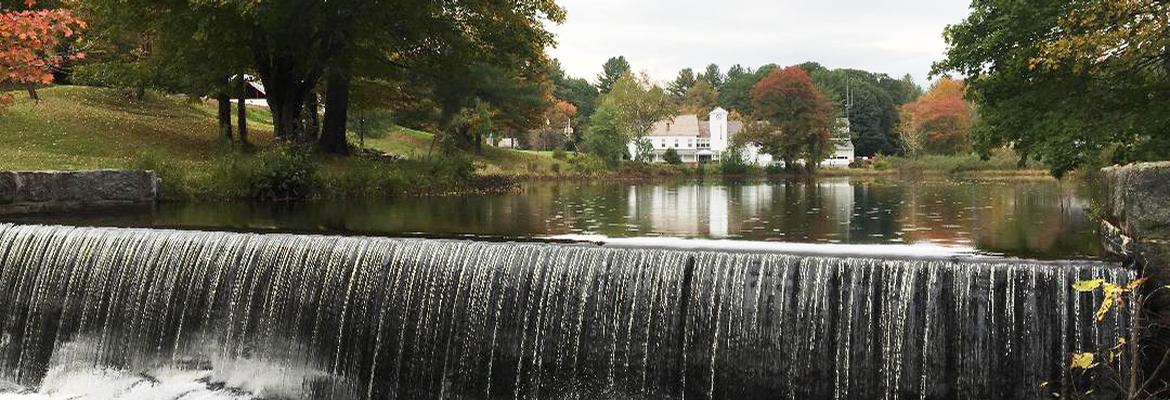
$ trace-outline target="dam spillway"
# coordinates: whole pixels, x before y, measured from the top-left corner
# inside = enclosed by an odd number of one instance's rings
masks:
[[[1095,261],[1039,262],[997,258],[904,258],[628,248],[573,244],[521,243],[8,225],[0,226],[0,393],[66,393],[80,380],[121,385],[114,393],[154,390],[157,398],[179,398],[199,390],[211,398],[466,399],[1039,399],[1091,387],[1100,394],[1110,390],[1103,382],[1087,382],[1067,365],[1069,354],[1106,347],[1129,333],[1129,315],[1112,312],[1105,321],[1094,321],[1098,294],[1075,293],[1071,284],[1084,278],[1126,283],[1135,273],[1114,263]]]

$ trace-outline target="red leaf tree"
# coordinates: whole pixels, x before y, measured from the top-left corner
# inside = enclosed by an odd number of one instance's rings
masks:
[[[739,142],[758,145],[762,152],[783,160],[791,168],[799,158],[805,160],[806,169],[813,170],[826,155],[833,125],[833,105],[815,86],[807,72],[797,65],[780,70],[775,70],[759,81],[752,91],[752,99],[757,122],[750,125],[740,136]]]
[[[51,83],[53,79],[52,71],[67,60],[84,58],[84,53],[67,54],[60,51],[62,41],[73,36],[86,27],[86,23],[72,15],[67,9],[36,9],[36,0],[25,0],[26,10],[4,10],[0,4],[0,88],[14,84],[30,87]],[[12,100],[10,95],[0,94],[0,109]]]

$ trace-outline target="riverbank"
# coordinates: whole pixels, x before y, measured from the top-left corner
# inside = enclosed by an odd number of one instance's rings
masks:
[[[157,171],[163,182],[161,199],[173,201],[264,200],[406,196],[426,196],[506,191],[527,180],[616,180],[639,181],[724,176],[719,165],[694,167],[627,162],[612,166],[591,155],[568,152],[543,152],[486,147],[480,151],[444,155],[435,150],[433,134],[394,126],[365,139],[366,155],[346,157],[324,156],[305,150],[285,147],[274,142],[270,115],[263,109],[249,110],[249,136],[254,147],[246,152],[223,144],[217,129],[214,107],[199,100],[148,92],[144,99],[132,101],[120,90],[59,85],[41,90],[42,101],[36,103],[18,93],[16,103],[0,114],[0,170],[53,170],[148,169]],[[1011,163],[995,159],[991,162],[947,157],[934,159],[882,159],[865,169],[821,170],[822,176],[923,175],[935,174],[1038,175],[1044,171],[999,170]],[[780,176],[755,167],[736,174],[754,177]]]

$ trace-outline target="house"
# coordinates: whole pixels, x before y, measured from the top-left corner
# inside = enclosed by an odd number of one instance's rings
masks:
[[[246,74],[243,75],[244,83],[244,92],[245,104],[249,106],[266,108],[269,106],[266,97],[266,90],[263,84],[258,77]],[[239,79],[240,75],[232,76],[232,80]]]
[[[656,123],[650,133],[643,138],[653,149],[653,162],[660,163],[665,162],[664,155],[670,149],[674,149],[679,155],[683,163],[694,164],[720,161],[722,156],[731,146],[731,139],[745,128],[742,121],[728,121],[729,112],[721,108],[717,108],[709,113],[707,121],[700,121],[697,115],[687,114],[660,121]],[[821,165],[828,167],[847,166],[853,161],[853,144],[848,138],[848,126],[846,121],[843,140],[833,139],[836,148],[833,155]],[[742,158],[749,163],[760,166],[767,166],[773,164],[775,159],[770,155],[761,153],[759,146],[747,145],[742,150]],[[636,158],[638,153],[638,143],[633,141],[627,145],[631,158]]]
[[[668,149],[674,149],[680,156],[683,162],[692,164],[719,161],[722,155],[730,146],[730,138],[743,130],[743,123],[738,121],[728,121],[728,112],[720,107],[709,113],[707,122],[700,121],[697,115],[691,114],[681,115],[657,122],[650,133],[643,138],[653,149],[653,162],[664,162],[664,155]],[[636,142],[630,142],[628,148],[632,159],[637,157],[638,147]],[[753,161],[756,156],[748,158]]]

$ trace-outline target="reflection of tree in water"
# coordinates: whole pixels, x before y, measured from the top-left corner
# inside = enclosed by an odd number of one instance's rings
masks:
[[[595,234],[613,237],[668,236],[769,241],[865,243],[929,242],[950,245],[974,246],[983,251],[1038,257],[1095,256],[1101,251],[1085,212],[1087,195],[1077,192],[1078,185],[1047,180],[990,182],[898,181],[851,179],[826,179],[814,181],[683,182],[644,184],[625,182],[547,182],[526,184],[516,192],[470,196],[407,198],[361,202],[314,202],[302,204],[165,204],[153,213],[134,213],[45,217],[31,222],[83,225],[140,226],[245,230],[276,230],[302,232],[440,236],[469,235],[503,238],[579,234]]]
[[[1099,246],[1089,226],[1085,211],[1088,205],[1070,185],[1045,181],[982,184],[934,182],[911,185],[903,210],[903,231],[910,241],[952,244],[972,244],[984,251],[1025,256],[1066,255],[1095,255],[1099,253]]]

